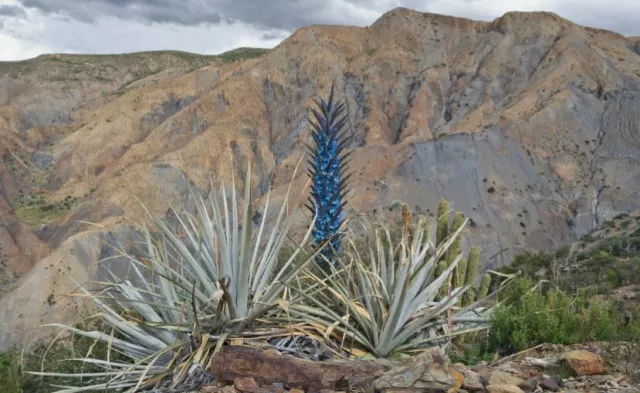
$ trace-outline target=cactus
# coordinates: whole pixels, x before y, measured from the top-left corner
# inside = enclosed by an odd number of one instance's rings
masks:
[[[420,224],[423,225],[424,229],[424,237],[423,239],[424,241],[431,240],[430,237],[431,231],[430,227],[430,223],[426,215],[422,217],[421,216]]]
[[[488,295],[490,287],[491,281],[491,277],[488,273],[483,276],[482,280],[476,301],[484,298]]]
[[[467,264],[467,260],[463,256],[460,260],[454,271],[454,288],[460,287],[464,286],[465,277],[466,277]]]
[[[478,247],[473,247],[470,251],[468,257],[466,273],[464,284],[467,286],[472,285],[477,276],[477,273],[479,261],[479,255],[480,251]],[[465,307],[471,304],[475,301],[475,288],[471,287],[464,295],[463,299],[462,306]]]
[[[412,244],[413,238],[413,231],[414,231],[412,222],[412,218],[411,213],[407,204],[406,203],[402,205],[402,217],[404,225],[404,227],[407,232],[408,240],[408,244]]]
[[[435,273],[435,278],[439,277],[444,273],[447,268],[447,266],[446,261],[443,260],[438,263]],[[446,296],[448,287],[448,282],[447,280],[439,290],[437,298],[439,300]]]
[[[456,258],[461,252],[461,236],[458,235],[454,240],[450,247],[448,251],[447,260],[447,265],[450,266],[454,262]],[[465,277],[466,271],[466,260],[462,259],[459,263],[454,270],[454,287],[459,287],[463,285]],[[464,221],[464,216],[461,212],[457,212],[454,217],[450,233],[455,233],[462,225]]]
[[[315,123],[310,119],[313,129],[311,133],[314,143],[313,147],[308,146],[309,152],[311,156],[309,174],[312,179],[311,193],[307,207],[317,217],[314,228],[312,233],[315,247],[328,242],[315,261],[326,271],[330,271],[327,262],[334,263],[334,256],[340,249],[341,235],[338,231],[344,220],[342,214],[345,203],[344,198],[346,191],[347,181],[350,175],[345,176],[346,164],[346,159],[349,153],[342,154],[347,142],[341,129],[346,125],[347,117],[342,115],[345,108],[344,102],[334,102],[334,87],[332,84],[328,103],[322,99],[315,101],[320,111],[311,109],[316,121]]]
[[[436,242],[436,246],[440,246],[444,242],[448,235],[448,227],[449,209],[448,202],[442,198],[438,203],[437,212],[437,223]]]

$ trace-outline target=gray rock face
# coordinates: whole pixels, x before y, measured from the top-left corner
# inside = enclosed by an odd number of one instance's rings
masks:
[[[404,200],[411,206],[419,206],[426,201],[436,201],[441,197],[453,202],[452,209],[462,211],[470,220],[471,233],[468,238],[471,244],[481,245],[486,259],[504,248],[518,245],[523,248],[536,248],[547,242],[559,245],[571,238],[567,230],[549,233],[553,223],[549,221],[547,212],[558,213],[558,209],[553,203],[553,191],[545,180],[553,178],[551,173],[538,173],[522,147],[506,138],[503,131],[497,128],[478,134],[459,134],[432,141],[415,143],[409,159],[398,167],[398,175],[405,179],[415,180],[411,195],[405,191],[410,188],[403,184],[397,192],[405,195]],[[518,249],[513,249],[496,257],[489,265],[502,265],[509,262]]]

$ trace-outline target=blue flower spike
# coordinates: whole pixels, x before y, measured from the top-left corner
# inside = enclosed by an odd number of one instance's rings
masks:
[[[343,212],[346,203],[345,199],[347,183],[352,174],[346,175],[347,165],[347,159],[352,152],[343,152],[348,143],[346,130],[342,131],[347,121],[347,116],[343,114],[346,105],[342,101],[334,102],[334,85],[332,84],[329,98],[326,103],[323,99],[315,100],[318,109],[311,108],[314,119],[308,119],[313,127],[311,134],[313,141],[313,146],[307,145],[310,156],[308,173],[312,180],[312,186],[308,202],[305,206],[317,217],[312,234],[315,247],[328,243],[318,255],[316,261],[325,272],[330,273],[330,268],[335,266],[335,255],[339,252],[342,235],[339,231],[345,219]]]

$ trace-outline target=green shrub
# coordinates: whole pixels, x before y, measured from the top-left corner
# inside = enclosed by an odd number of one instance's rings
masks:
[[[68,385],[78,383],[77,378],[58,376],[54,377],[48,376],[38,376],[22,371],[41,371],[60,374],[73,374],[99,372],[104,371],[103,367],[84,362],[70,361],[66,359],[89,357],[96,359],[107,359],[108,345],[79,335],[72,335],[58,341],[49,346],[42,343],[25,352],[15,349],[0,354],[0,393],[49,393],[60,389],[53,386]],[[99,383],[107,380],[99,377],[84,377],[85,382]],[[110,360],[116,362],[123,360],[123,356],[111,351]]]
[[[582,289],[575,296],[571,296],[555,287],[545,288],[539,286],[535,287],[530,279],[523,278],[515,281],[507,291],[502,303],[495,309],[492,318],[492,327],[488,339],[488,350],[512,353],[543,343],[565,344],[566,345],[589,341],[601,341],[634,340],[640,337],[640,314],[637,310],[634,325],[624,326],[621,309],[614,303],[588,300],[594,293]]]

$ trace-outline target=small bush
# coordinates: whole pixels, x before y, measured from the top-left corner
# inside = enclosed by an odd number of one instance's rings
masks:
[[[65,360],[71,358],[81,358],[90,355],[95,359],[106,359],[108,350],[107,345],[78,335],[74,335],[54,343],[49,349],[47,344],[40,344],[27,353],[14,349],[0,354],[0,393],[48,393],[60,390],[52,385],[68,385],[72,383],[77,383],[77,378],[59,376],[55,377],[41,377],[30,374],[23,371],[41,371],[62,374],[87,373],[103,371],[102,367],[86,363]],[[120,354],[111,351],[110,360],[116,362],[124,359]],[[100,377],[85,377],[86,382],[101,382]]]
[[[497,307],[493,315],[493,324],[488,339],[488,349],[505,353],[513,353],[543,343],[563,344],[567,345],[590,341],[625,341],[640,338],[640,313],[636,310],[632,325],[624,326],[622,310],[615,303],[593,301],[589,300],[591,293],[585,290],[580,291],[573,297],[555,287],[548,288],[534,287],[532,280],[524,278],[513,283],[505,297],[502,304]]]

